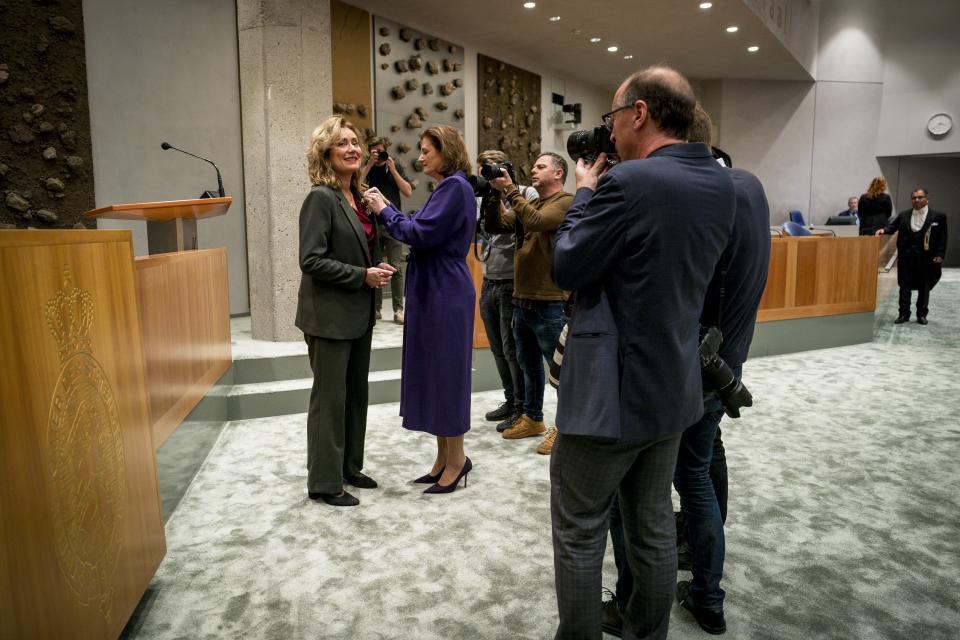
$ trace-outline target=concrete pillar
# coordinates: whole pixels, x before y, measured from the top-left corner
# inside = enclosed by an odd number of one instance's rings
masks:
[[[294,326],[300,272],[298,264],[298,216],[301,204],[310,186],[306,171],[306,151],[310,132],[332,112],[332,87],[329,0],[237,0],[244,167],[250,298],[253,338],[277,341],[302,339],[302,334]]]

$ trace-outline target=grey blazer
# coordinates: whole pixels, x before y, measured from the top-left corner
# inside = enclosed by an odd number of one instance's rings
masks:
[[[323,338],[348,340],[359,338],[372,326],[374,317],[374,290],[364,284],[366,268],[377,263],[375,257],[371,256],[361,223],[339,189],[315,185],[304,200],[299,216],[299,263],[302,272],[295,323],[305,334]],[[374,222],[374,248],[380,231],[375,216],[371,216]]]

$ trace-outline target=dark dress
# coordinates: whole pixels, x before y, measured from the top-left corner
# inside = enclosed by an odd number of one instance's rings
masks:
[[[400,411],[404,428],[446,437],[463,435],[470,429],[471,358],[475,300],[475,290],[466,260],[474,229],[476,208],[473,192],[463,173],[459,172],[440,181],[422,209],[407,217],[391,205],[381,211],[382,223],[392,237],[410,246],[406,280],[406,315],[404,327]]]
[[[893,212],[891,197],[885,193],[873,199],[866,194],[861,195],[858,202],[858,212],[860,219],[860,235],[865,236],[869,236],[874,235],[877,230],[883,228],[887,223]]]

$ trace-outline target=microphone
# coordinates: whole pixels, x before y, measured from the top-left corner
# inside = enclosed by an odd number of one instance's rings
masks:
[[[180,152],[192,157],[202,160],[211,164],[216,171],[217,175],[219,189],[218,193],[211,191],[204,191],[200,198],[225,197],[225,193],[219,168],[210,160],[175,147],[165,141],[161,143],[161,148],[164,150],[172,149]]]

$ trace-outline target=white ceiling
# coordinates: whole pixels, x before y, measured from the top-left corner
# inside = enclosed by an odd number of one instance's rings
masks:
[[[713,0],[713,7],[705,11],[697,8],[701,0],[539,0],[535,9],[523,9],[523,0],[347,0],[348,4],[460,44],[477,48],[481,53],[503,59],[518,58],[605,89],[617,86],[630,72],[648,64],[666,62],[691,78],[706,80],[714,78],[811,80],[808,73],[742,0]],[[730,35],[725,29],[730,25],[739,26],[739,32]],[[749,44],[761,47],[757,53],[747,53]],[[607,53],[606,47],[617,44],[619,52]],[[592,36],[603,38],[598,44],[588,42]],[[549,22],[550,16],[562,16],[559,22]],[[628,54],[635,56],[630,61],[623,58]]]

